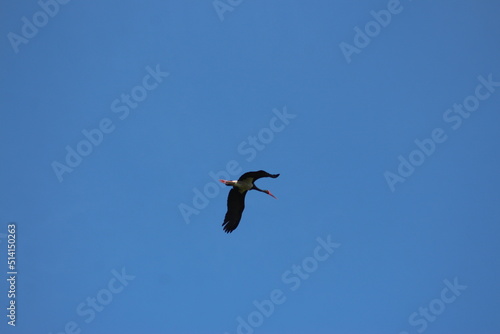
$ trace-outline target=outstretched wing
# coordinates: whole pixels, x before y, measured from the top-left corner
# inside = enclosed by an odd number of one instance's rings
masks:
[[[255,171],[244,173],[244,174],[240,176],[239,180],[242,181],[246,179],[252,179],[250,180],[252,183],[259,179],[263,177],[267,177],[276,178],[281,174],[271,174],[266,172],[262,170],[258,170],[260,171]]]
[[[228,196],[227,203],[228,210],[225,216],[224,221],[222,225],[225,232],[230,233],[237,228],[242,216],[244,210],[245,204],[244,202],[247,191],[241,192],[236,188],[233,187],[230,191]]]

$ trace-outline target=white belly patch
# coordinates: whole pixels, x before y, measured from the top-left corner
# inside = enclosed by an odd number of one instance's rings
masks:
[[[249,180],[243,180],[241,181],[237,181],[236,185],[241,191],[245,191],[250,190],[253,186],[252,182]]]

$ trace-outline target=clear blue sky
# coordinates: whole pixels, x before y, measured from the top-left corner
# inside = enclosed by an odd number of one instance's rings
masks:
[[[499,202],[500,4],[495,0],[483,1],[252,1],[202,1],[99,1],[42,1],[2,2],[0,17],[1,100],[0,229],[0,332],[5,333],[199,333],[203,334],[246,333],[500,333]],[[272,191],[279,200],[251,191],[240,227],[229,235],[221,231],[228,189],[213,181],[227,171],[232,179],[241,173],[261,169],[282,175],[277,179],[259,179],[258,186]],[[17,223],[16,329],[7,324],[7,224]]]

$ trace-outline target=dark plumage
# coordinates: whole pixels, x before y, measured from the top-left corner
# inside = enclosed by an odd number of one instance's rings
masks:
[[[246,193],[250,190],[256,190],[267,194],[275,198],[277,198],[268,190],[263,190],[255,186],[254,182],[260,178],[265,177],[277,178],[280,174],[270,174],[262,170],[258,171],[244,173],[237,181],[219,180],[228,186],[233,186],[228,195],[227,204],[228,209],[222,225],[225,232],[230,233],[236,229],[241,219],[245,206],[245,199]]]

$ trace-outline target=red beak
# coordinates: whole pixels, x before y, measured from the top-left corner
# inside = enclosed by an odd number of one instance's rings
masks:
[[[278,198],[275,196],[268,190],[267,193],[269,195],[276,199]]]

